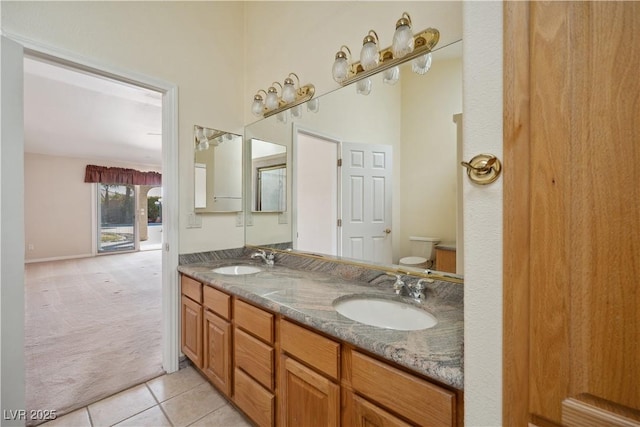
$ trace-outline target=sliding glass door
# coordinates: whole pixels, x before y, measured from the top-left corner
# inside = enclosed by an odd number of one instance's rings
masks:
[[[134,185],[107,184],[98,183],[98,253],[109,253],[135,250],[136,234],[136,193]]]

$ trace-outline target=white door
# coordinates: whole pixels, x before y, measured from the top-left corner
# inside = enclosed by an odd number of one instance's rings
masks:
[[[338,141],[305,132],[297,131],[294,152],[296,157],[295,166],[295,207],[296,217],[294,223],[295,229],[294,241],[295,249],[307,252],[335,255],[339,255],[337,222],[338,216]]]
[[[1,55],[0,156],[0,227],[1,231],[0,268],[1,309],[0,307],[1,347],[2,408],[17,410],[25,407],[24,364],[24,335],[23,331],[24,319],[24,203],[23,199],[24,181],[23,71],[23,47],[19,44],[1,36]],[[24,419],[16,418],[12,420],[6,417],[1,425],[24,425]]]
[[[342,200],[342,223],[341,234],[342,256],[355,259],[388,264],[392,264],[391,210],[392,196],[391,192],[392,160],[392,148],[388,145],[374,144],[342,143],[342,170],[341,174]]]

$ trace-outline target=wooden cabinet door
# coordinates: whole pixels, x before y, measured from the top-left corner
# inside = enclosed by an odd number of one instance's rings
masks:
[[[181,301],[181,347],[182,351],[198,368],[202,368],[202,359],[203,355],[202,340],[202,306],[182,294]]]
[[[640,116],[640,44],[637,37],[640,26],[640,2],[505,2],[505,77],[504,264],[504,378],[503,421],[505,425],[640,425],[640,243],[640,134],[637,123]]]
[[[280,397],[281,424],[288,427],[309,426],[338,426],[340,413],[340,391],[339,386],[328,379],[285,355],[282,354],[280,370]]]
[[[204,345],[203,364],[202,368],[205,374],[214,385],[228,397],[231,393],[231,368],[230,364],[231,356],[231,328],[230,323],[224,320],[208,310],[204,312],[204,322],[203,341]]]
[[[346,392],[345,412],[343,420],[343,425],[358,427],[409,427],[411,425],[365,399],[351,392]]]

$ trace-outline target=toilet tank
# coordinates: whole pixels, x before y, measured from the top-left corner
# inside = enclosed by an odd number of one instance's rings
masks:
[[[425,258],[428,260],[434,260],[435,256],[435,246],[440,242],[440,238],[431,237],[409,236],[410,243],[411,255]]]

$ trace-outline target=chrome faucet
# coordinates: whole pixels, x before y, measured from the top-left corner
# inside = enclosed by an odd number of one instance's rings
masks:
[[[263,259],[263,260],[267,266],[273,266],[275,262],[275,253],[271,252],[267,254],[264,250],[258,250],[258,251],[252,254],[250,258],[259,258]]]
[[[396,294],[401,295],[408,296],[416,300],[421,300],[424,296],[425,283],[434,281],[431,279],[419,279],[416,283],[410,284],[406,283],[402,280],[402,276],[398,274],[391,274],[387,273],[387,275],[391,277],[395,277],[396,280],[393,285]]]
[[[400,295],[403,289],[406,291],[407,287],[406,283],[402,280],[402,276],[399,274],[393,274],[387,273],[388,276],[393,277],[396,279],[396,280],[393,285],[394,290],[397,295]]]

